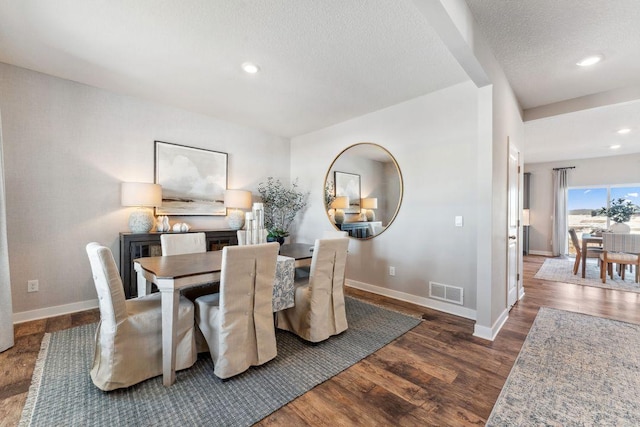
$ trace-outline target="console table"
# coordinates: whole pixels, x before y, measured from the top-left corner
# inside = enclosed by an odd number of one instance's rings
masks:
[[[142,233],[120,232],[120,272],[126,298],[131,298],[136,297],[138,292],[137,285],[137,275],[134,269],[134,265],[133,260],[137,258],[162,255],[160,235],[165,234],[170,234],[170,232],[156,232]],[[206,234],[207,251],[221,250],[224,246],[231,245],[237,245],[237,234],[235,230],[193,230],[189,232],[202,232]]]
[[[335,224],[343,231],[347,231],[350,237],[365,238],[372,237],[370,225],[375,224],[381,226],[382,223],[380,221],[376,222],[368,222],[360,221],[358,222],[347,222],[340,224]]]

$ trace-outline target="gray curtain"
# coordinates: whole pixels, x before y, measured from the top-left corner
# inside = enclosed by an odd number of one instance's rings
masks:
[[[7,237],[4,170],[2,134],[2,124],[0,118],[0,353],[14,345],[14,338],[12,301],[10,277],[9,270],[9,261]]]
[[[568,186],[567,181],[567,169],[559,169],[553,171],[553,219],[552,242],[552,250],[553,256],[560,256],[567,254],[567,238],[568,234],[567,213]]]

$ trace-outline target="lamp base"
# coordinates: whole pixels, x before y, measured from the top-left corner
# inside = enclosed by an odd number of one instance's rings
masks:
[[[131,232],[134,233],[147,233],[153,228],[154,224],[154,218],[152,213],[150,209],[138,208],[130,214],[128,225]]]
[[[340,209],[336,209],[334,215],[334,219],[336,224],[341,224],[343,223],[345,219],[345,215],[343,211]]]
[[[373,209],[367,209],[365,215],[367,221],[370,222],[375,221],[375,213]]]
[[[237,210],[232,210],[229,214],[227,218],[228,223],[229,227],[233,230],[241,230],[244,224],[244,218],[245,216],[243,211]]]

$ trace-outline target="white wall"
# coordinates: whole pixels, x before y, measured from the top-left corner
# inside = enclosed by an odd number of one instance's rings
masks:
[[[640,154],[629,155],[542,163],[525,164],[525,172],[531,172],[530,191],[530,250],[532,254],[552,255],[551,243],[553,214],[553,199],[552,172],[553,168],[576,166],[568,172],[568,183],[570,187],[625,184],[636,184],[640,182]]]
[[[143,101],[0,63],[0,108],[2,112],[6,181],[8,238],[14,313],[37,310],[21,317],[37,316],[44,308],[66,305],[79,308],[96,298],[85,247],[88,242],[97,241],[109,246],[119,261],[119,232],[127,230],[128,209],[120,206],[119,184],[123,181],[154,181],[154,139],[228,153],[229,188],[256,190],[258,183],[270,175],[289,182],[289,140],[201,115]],[[228,228],[224,217],[182,217],[185,221],[200,229]],[[40,292],[26,293],[28,279],[39,279]]]
[[[432,281],[462,287],[465,293],[464,309],[447,302],[437,308],[453,311],[463,315],[475,317],[476,299],[476,218],[478,214],[476,197],[477,155],[477,88],[469,82],[426,95],[352,120],[292,139],[291,150],[291,177],[300,177],[300,183],[311,190],[309,209],[302,219],[297,237],[301,241],[310,242],[332,227],[323,209],[324,178],[335,156],[348,146],[360,142],[373,142],[385,147],[397,160],[404,179],[404,197],[401,208],[393,224],[382,235],[370,240],[350,240],[347,279],[378,287],[391,293],[397,292],[416,297],[421,303],[436,304],[435,300],[428,299],[428,282]],[[456,215],[464,216],[464,227],[456,228],[453,221]],[[388,266],[396,266],[396,277],[388,276]]]

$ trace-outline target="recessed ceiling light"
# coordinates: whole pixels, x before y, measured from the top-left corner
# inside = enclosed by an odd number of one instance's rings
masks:
[[[622,128],[617,131],[618,134],[627,134],[631,132],[631,129],[629,128]]]
[[[599,62],[603,59],[603,55],[591,55],[593,56],[586,57],[581,60],[576,64],[579,66],[590,66],[595,64]]]
[[[609,148],[613,150],[616,150],[622,147],[621,146],[620,144],[614,144],[616,145],[611,145]]]
[[[259,72],[260,70],[259,66],[253,63],[249,62],[244,62],[241,66],[244,71],[250,74],[255,74]]]

